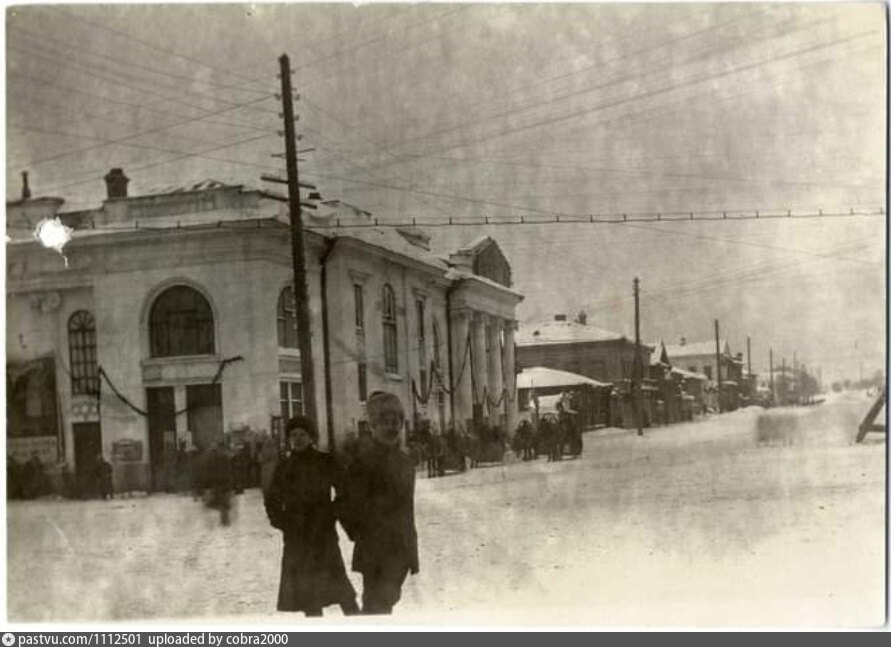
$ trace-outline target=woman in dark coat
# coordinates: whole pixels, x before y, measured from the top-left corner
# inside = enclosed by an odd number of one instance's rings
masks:
[[[286,433],[293,451],[276,465],[270,485],[264,496],[264,504],[271,524],[283,532],[284,546],[277,609],[281,611],[302,611],[308,616],[321,616],[323,607],[338,603],[346,616],[358,613],[355,591],[347,576],[338,543],[332,493],[339,481],[337,464],[331,455],[320,452],[313,446],[317,439],[315,427],[307,417],[294,417],[287,423]]]

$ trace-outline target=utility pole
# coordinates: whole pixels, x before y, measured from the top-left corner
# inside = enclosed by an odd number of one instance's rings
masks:
[[[781,359],[782,361],[781,375],[783,387],[783,404],[785,404],[785,401],[788,395],[788,381],[786,375],[786,362],[785,357]]]
[[[747,335],[747,353],[748,375],[747,383],[749,392],[748,395],[750,404],[757,388],[757,386],[753,381],[751,361],[751,343],[750,336]]]
[[[304,414],[318,426],[314,383],[313,360],[311,340],[311,328],[307,287],[298,173],[296,138],[294,124],[293,101],[291,83],[291,70],[288,56],[284,54],[279,58],[284,126],[285,146],[292,259],[294,279],[294,291],[297,315],[298,348],[300,353]]]
[[[717,364],[716,366],[718,389],[718,412],[723,414],[723,409],[721,400],[723,383],[721,375],[721,354],[719,330],[719,321],[716,319],[714,323],[715,327],[716,355],[716,360]]]
[[[636,422],[637,426],[637,436],[643,436],[642,423],[641,396],[642,362],[640,348],[640,328],[639,305],[639,278],[635,277],[633,281],[633,289],[635,308],[635,353],[633,377],[633,392]]]
[[[770,348],[769,353],[769,382],[772,402],[775,406],[776,403],[776,393],[774,384],[773,369],[773,355],[772,348]]]
[[[798,377],[797,358],[797,352],[793,350],[792,375],[793,385],[792,390],[794,395],[794,399],[797,401],[798,397],[799,383]]]

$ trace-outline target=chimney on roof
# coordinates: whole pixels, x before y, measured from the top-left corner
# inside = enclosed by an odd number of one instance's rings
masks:
[[[22,190],[21,197],[22,201],[30,199],[31,193],[29,186],[28,177],[28,171],[21,171],[22,181]]]
[[[109,173],[105,175],[104,179],[107,187],[107,198],[111,199],[118,198],[123,198],[127,197],[127,185],[129,181],[121,168],[112,168]]]
[[[681,337],[680,340],[680,346],[685,346],[687,342],[686,337]]]
[[[555,321],[560,322],[564,322],[568,319],[567,318],[565,314],[555,314],[554,319]]]
[[[586,325],[587,321],[587,316],[585,312],[584,311],[580,311],[577,315],[576,319],[577,323],[578,323],[582,325]]]

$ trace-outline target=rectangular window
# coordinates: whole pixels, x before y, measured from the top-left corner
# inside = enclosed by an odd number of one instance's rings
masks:
[[[416,311],[418,330],[418,337],[419,341],[423,341],[425,338],[425,303],[423,299],[418,299],[416,302]]]
[[[302,400],[302,384],[298,382],[286,381],[280,382],[280,409],[282,419],[286,422],[292,417],[303,413]]]
[[[367,401],[367,370],[365,362],[358,363],[358,385],[359,401],[363,403]]]
[[[416,302],[416,308],[418,339],[419,377],[418,389],[423,400],[426,400],[428,395],[428,376],[425,337],[425,301],[419,298]]]
[[[358,330],[364,330],[364,308],[363,287],[358,284],[354,284],[354,291],[355,325]]]
[[[689,372],[696,373],[697,371],[697,367],[695,366],[688,366],[688,370]]]
[[[398,361],[397,332],[395,322],[384,322],[384,345],[385,369],[387,373],[395,374],[398,373]]]

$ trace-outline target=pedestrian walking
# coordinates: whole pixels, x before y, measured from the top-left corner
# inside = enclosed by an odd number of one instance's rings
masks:
[[[224,442],[219,442],[216,448],[212,449],[209,453],[206,460],[206,485],[208,489],[205,500],[208,507],[219,511],[221,525],[228,526],[231,520],[232,492],[232,481],[231,458]]]
[[[104,500],[108,500],[113,498],[113,470],[111,464],[106,461],[100,452],[96,457],[95,469],[96,489],[97,495]]]
[[[346,481],[345,496],[339,506],[341,523],[355,544],[351,569],[363,575],[362,610],[364,614],[389,614],[401,596],[401,588],[408,574],[415,574],[419,571],[417,537],[414,518],[414,486],[415,472],[410,460],[399,448],[400,435],[405,419],[404,407],[395,395],[378,391],[368,396],[367,409],[374,440],[366,451],[360,452],[349,468]]]
[[[292,449],[289,456],[281,460],[276,467],[269,487],[264,496],[264,505],[271,524],[283,532],[284,545],[277,607],[278,611],[303,611],[307,617],[321,616],[324,606],[339,604],[345,616],[359,613],[355,591],[347,576],[340,550],[335,525],[336,519],[333,497],[341,482],[339,469],[333,457],[316,449],[318,435],[312,420],[299,416],[288,421],[285,431]]]

